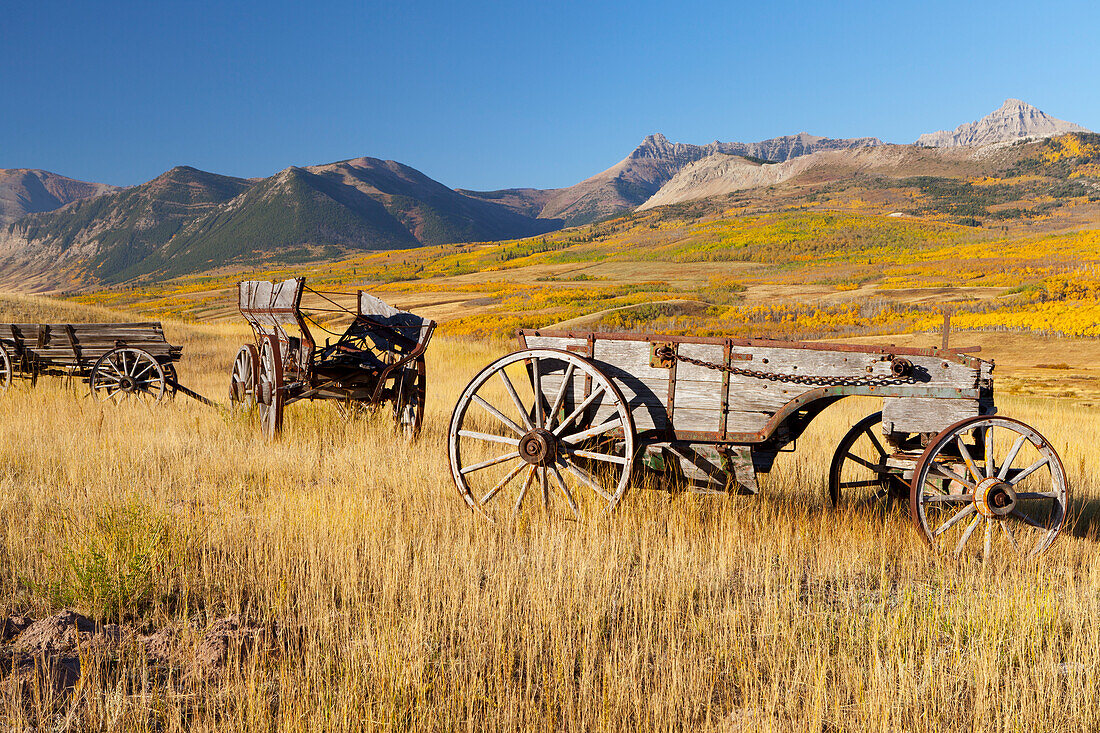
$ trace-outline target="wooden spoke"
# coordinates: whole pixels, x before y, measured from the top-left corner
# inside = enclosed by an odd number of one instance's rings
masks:
[[[975,516],[971,523],[967,526],[955,548],[955,554],[957,555],[961,554],[966,544],[977,527],[981,523],[982,517],[980,516]]]
[[[985,532],[983,554],[983,560],[987,562],[991,554],[992,534],[992,520],[987,518],[985,521]],[[987,465],[987,472],[988,470],[988,463]]]
[[[1030,517],[1018,509],[1014,509],[1010,512],[1009,516],[1016,518],[1028,526],[1038,530],[1047,531],[1048,528]]]
[[[1027,439],[1027,435],[1020,435],[1014,443],[1004,461],[997,475],[998,479],[1005,480],[1007,474],[1019,452]]]
[[[961,455],[970,473],[973,477],[976,483],[980,483],[983,477],[976,466],[963,439],[963,434],[956,435],[956,442]]]
[[[544,509],[549,509],[549,479],[546,467],[539,467],[539,473],[541,492],[541,496]]]
[[[984,436],[985,444],[985,476],[988,478],[993,476],[995,467],[993,453],[993,426],[988,426],[985,430]],[[987,548],[988,550],[989,533],[987,529]]]
[[[884,458],[888,455],[881,443],[872,430],[869,428],[863,432],[869,439],[880,456]]]
[[[593,390],[593,391],[575,410],[552,431],[554,435],[560,436],[561,432],[588,408],[593,403],[602,396],[605,389],[601,386]]]
[[[535,416],[534,425],[542,425],[544,420],[543,411],[543,400],[542,383],[540,369],[540,362],[538,357],[534,357],[531,361],[532,369],[534,401],[535,403]]]
[[[929,503],[959,503],[972,502],[974,498],[973,492],[962,494],[938,494],[927,496],[924,500]]]
[[[854,462],[864,467],[877,472],[878,470],[878,466],[864,459],[849,452],[844,456]]]
[[[474,394],[471,398],[472,401],[480,406],[503,423],[519,436],[523,436],[527,433],[514,422],[478,395]]]
[[[933,537],[941,535],[961,520],[970,515],[976,512],[975,504],[971,503],[965,507],[954,515],[932,533]]]
[[[573,444],[601,435],[616,429],[621,429],[622,425],[617,416],[614,416],[610,422],[606,422],[602,424],[574,434],[562,437],[562,441]]]
[[[490,442],[515,446],[519,445],[519,439],[468,430],[459,430],[458,433],[460,436]]]
[[[534,427],[521,400],[505,370],[501,369],[498,373],[522,420],[528,432]]]
[[[607,454],[584,450],[570,449],[566,452],[571,456],[586,458],[599,461],[614,463],[625,465],[629,462],[627,458],[610,454]]]
[[[583,483],[599,495],[608,502],[612,501],[613,497],[605,492],[599,485],[595,477],[594,477],[586,471],[567,459],[563,459],[563,463],[566,469],[575,476]]]
[[[520,511],[526,495],[535,477],[538,470],[537,466],[531,466],[528,474],[523,484],[513,509],[513,516],[517,516]]]
[[[460,471],[463,475],[475,472],[507,461],[516,459],[520,457],[519,452],[511,452],[462,468]]]
[[[568,364],[558,391],[547,415],[544,425],[544,429],[550,429],[557,413],[561,407],[568,388],[572,383],[572,378],[575,368],[575,364]]]
[[[1018,500],[1035,499],[1056,499],[1060,496],[1058,492],[1018,492],[1016,495]]]
[[[1020,548],[1016,540],[1014,532],[1010,525],[1006,520],[999,523],[1009,541],[1018,552]]]
[[[1011,477],[1008,481],[1010,484],[1015,485],[1039,469],[1045,466],[1049,463],[1049,457],[1043,457],[1035,462],[1025,469]]]
[[[932,466],[931,470],[936,472],[971,489],[975,488],[976,483],[948,468],[943,463],[937,463]]]
[[[554,476],[567,502],[574,514],[575,517],[579,522],[580,518],[579,510],[573,497],[566,484],[565,480],[556,466],[549,466],[548,468]]]
[[[527,464],[521,463],[512,470],[483,497],[481,499],[479,503],[485,505],[489,501],[527,466]]]

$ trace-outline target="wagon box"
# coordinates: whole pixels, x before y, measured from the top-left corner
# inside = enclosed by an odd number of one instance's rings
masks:
[[[838,443],[827,480],[831,505],[872,506],[908,498],[914,523],[931,544],[965,553],[975,535],[985,557],[1003,545],[1034,555],[1049,546],[1065,518],[1067,480],[1059,458],[1047,441],[1029,426],[997,415],[993,394],[993,363],[973,356],[974,349],[889,347],[750,339],[540,330],[519,333],[521,349],[484,369],[463,392],[452,416],[449,447],[454,481],[468,505],[490,516],[507,502],[517,514],[538,495],[548,508],[555,498],[579,519],[585,509],[611,511],[635,478],[655,473],[703,491],[758,491],[757,474],[770,472],[778,453],[791,450],[812,420],[833,403],[850,396],[880,397],[884,407],[856,424]]]

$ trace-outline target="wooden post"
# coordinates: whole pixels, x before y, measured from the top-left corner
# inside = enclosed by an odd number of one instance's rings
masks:
[[[944,306],[943,311],[942,342],[942,351],[947,351],[949,347],[950,324],[951,320],[951,315],[952,309],[948,306]]]

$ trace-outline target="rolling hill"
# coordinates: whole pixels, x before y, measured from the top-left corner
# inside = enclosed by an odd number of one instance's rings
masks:
[[[0,279],[29,283],[29,290],[95,283],[115,283],[138,278],[184,274],[235,263],[333,258],[354,250],[379,250],[468,241],[485,241],[538,234],[558,228],[560,222],[523,216],[503,206],[465,196],[408,167],[392,161],[363,158],[307,168],[291,168],[259,181],[217,175],[186,167],[176,167],[150,182],[108,195],[72,203],[55,211],[25,216],[9,225],[0,243]]]

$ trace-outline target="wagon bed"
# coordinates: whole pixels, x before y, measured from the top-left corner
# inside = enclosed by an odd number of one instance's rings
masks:
[[[454,480],[468,505],[484,512],[512,492],[514,513],[521,511],[530,496],[539,494],[547,507],[558,494],[577,519],[583,512],[581,494],[597,497],[588,503],[608,511],[616,506],[636,475],[675,473],[677,481],[705,491],[758,492],[758,475],[770,472],[779,453],[791,451],[809,424],[826,408],[849,395],[882,398],[882,410],[856,423],[837,445],[826,482],[831,504],[885,505],[908,498],[913,521],[933,545],[950,539],[961,552],[978,529],[983,529],[985,556],[995,539],[1036,553],[1050,544],[1064,520],[1068,483],[1057,453],[1035,429],[995,413],[992,364],[973,355],[978,349],[946,349],[927,348],[645,334],[526,330],[519,333],[521,349],[491,364],[470,383],[456,405],[450,429],[450,456]]]
[[[202,401],[208,401],[178,384],[174,365],[182,356],[182,347],[168,343],[160,322],[113,323],[0,324],[0,389],[7,388],[15,378],[28,380],[33,384],[42,375],[76,377],[87,381],[93,394],[102,400],[116,400],[135,395],[157,401],[180,390]]]

